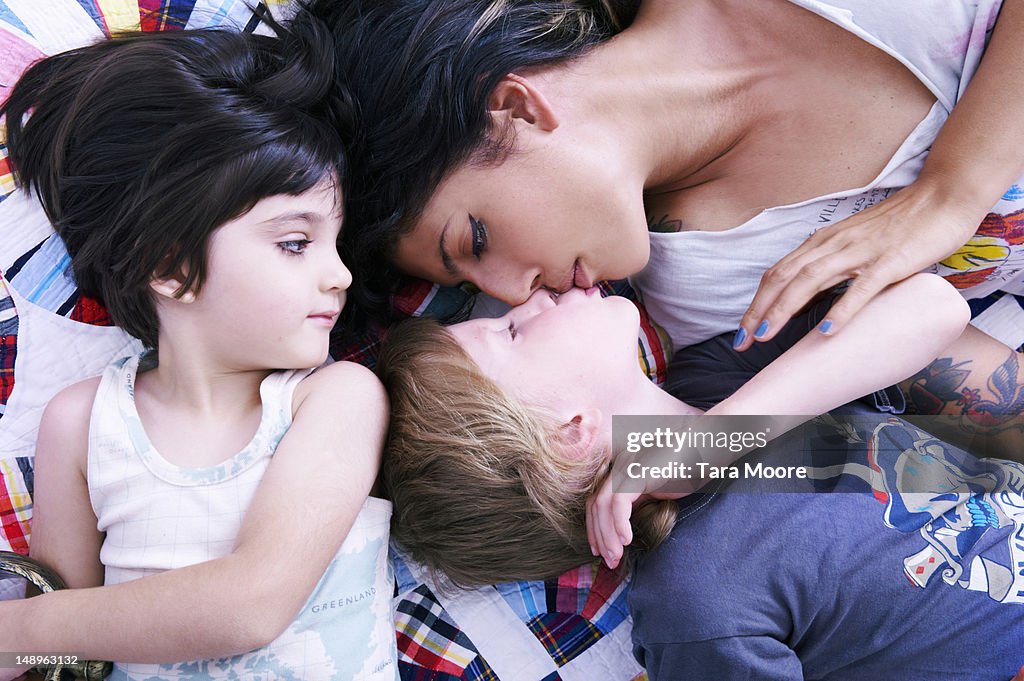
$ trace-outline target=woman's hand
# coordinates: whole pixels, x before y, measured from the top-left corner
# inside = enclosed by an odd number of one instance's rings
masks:
[[[764,274],[757,292],[742,320],[736,348],[743,351],[756,341],[770,339],[802,308],[816,295],[850,279],[849,287],[817,327],[819,332],[829,334],[838,331],[869,301],[887,286],[904,279],[949,256],[973,235],[984,216],[977,209],[957,202],[933,187],[928,179],[923,177],[890,198],[843,221],[819,230]]]

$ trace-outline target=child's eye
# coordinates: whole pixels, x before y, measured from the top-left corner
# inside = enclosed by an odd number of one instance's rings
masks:
[[[510,321],[508,328],[508,331],[512,340],[516,339],[518,333],[514,323]]]
[[[305,239],[299,240],[291,240],[278,243],[278,247],[287,254],[296,255],[301,254],[312,241]]]
[[[488,236],[486,226],[483,222],[478,220],[473,216],[469,214],[469,219],[471,228],[472,254],[479,260],[487,245]]]

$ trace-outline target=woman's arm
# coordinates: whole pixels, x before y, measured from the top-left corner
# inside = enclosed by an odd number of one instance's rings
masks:
[[[819,230],[796,250],[767,271],[741,323],[749,338],[739,348],[744,349],[754,342],[753,333],[763,320],[770,322],[765,341],[816,294],[842,280],[853,279],[848,293],[829,310],[832,332],[848,324],[864,305],[888,285],[946,258],[972,236],[987,213],[1024,170],[1024,90],[1012,86],[1013,77],[1024,68],[1024,53],[1019,46],[1019,37],[1024,29],[1024,0],[1005,0],[996,26],[980,66],[935,141],[918,179],[885,201],[835,225]]]
[[[280,443],[247,513],[233,552],[219,559],[112,586],[60,591],[17,602],[0,603],[0,639],[7,650],[70,650],[91,659],[112,659],[129,662],[167,662],[232,655],[251,650],[272,641],[290,624],[337,552],[370,491],[377,472],[387,421],[387,401],[382,385],[368,370],[350,363],[338,363],[321,369],[298,385],[294,423]]]

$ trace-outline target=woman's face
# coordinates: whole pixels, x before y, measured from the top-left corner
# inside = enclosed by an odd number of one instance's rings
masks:
[[[489,294],[512,305],[520,305],[538,288],[564,292],[573,287],[590,288],[596,281],[625,278],[643,269],[650,254],[643,204],[642,186],[630,187],[599,151],[572,149],[568,143],[542,140],[529,149],[517,138],[517,149],[497,165],[466,164],[452,173],[438,187],[413,230],[398,241],[394,263],[405,272],[446,286],[468,281]]]
[[[622,394],[622,389],[643,376],[637,358],[637,336],[639,328],[639,313],[633,302],[618,296],[602,298],[598,289],[575,289],[559,296],[546,291],[537,291],[524,303],[499,318],[478,319],[450,326],[449,330],[484,373],[506,392],[528,403],[558,413],[592,407],[611,415]]]

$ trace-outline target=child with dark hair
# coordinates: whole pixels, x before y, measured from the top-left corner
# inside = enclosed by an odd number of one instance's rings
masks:
[[[101,376],[71,386],[51,400],[40,427],[31,555],[60,573],[70,589],[0,605],[0,649],[71,651],[90,658],[119,660],[112,678],[396,678],[387,551],[390,503],[369,496],[376,475],[387,418],[387,401],[376,377],[357,364],[326,364],[330,335],[352,279],[337,252],[345,161],[341,135],[349,127],[348,108],[335,89],[332,40],[315,21],[299,20],[268,36],[212,30],[126,35],[44,59],[27,70],[4,105],[10,154],[21,184],[35,192],[66,245],[82,292],[102,299],[115,322],[141,342],[140,353],[114,361]]]

